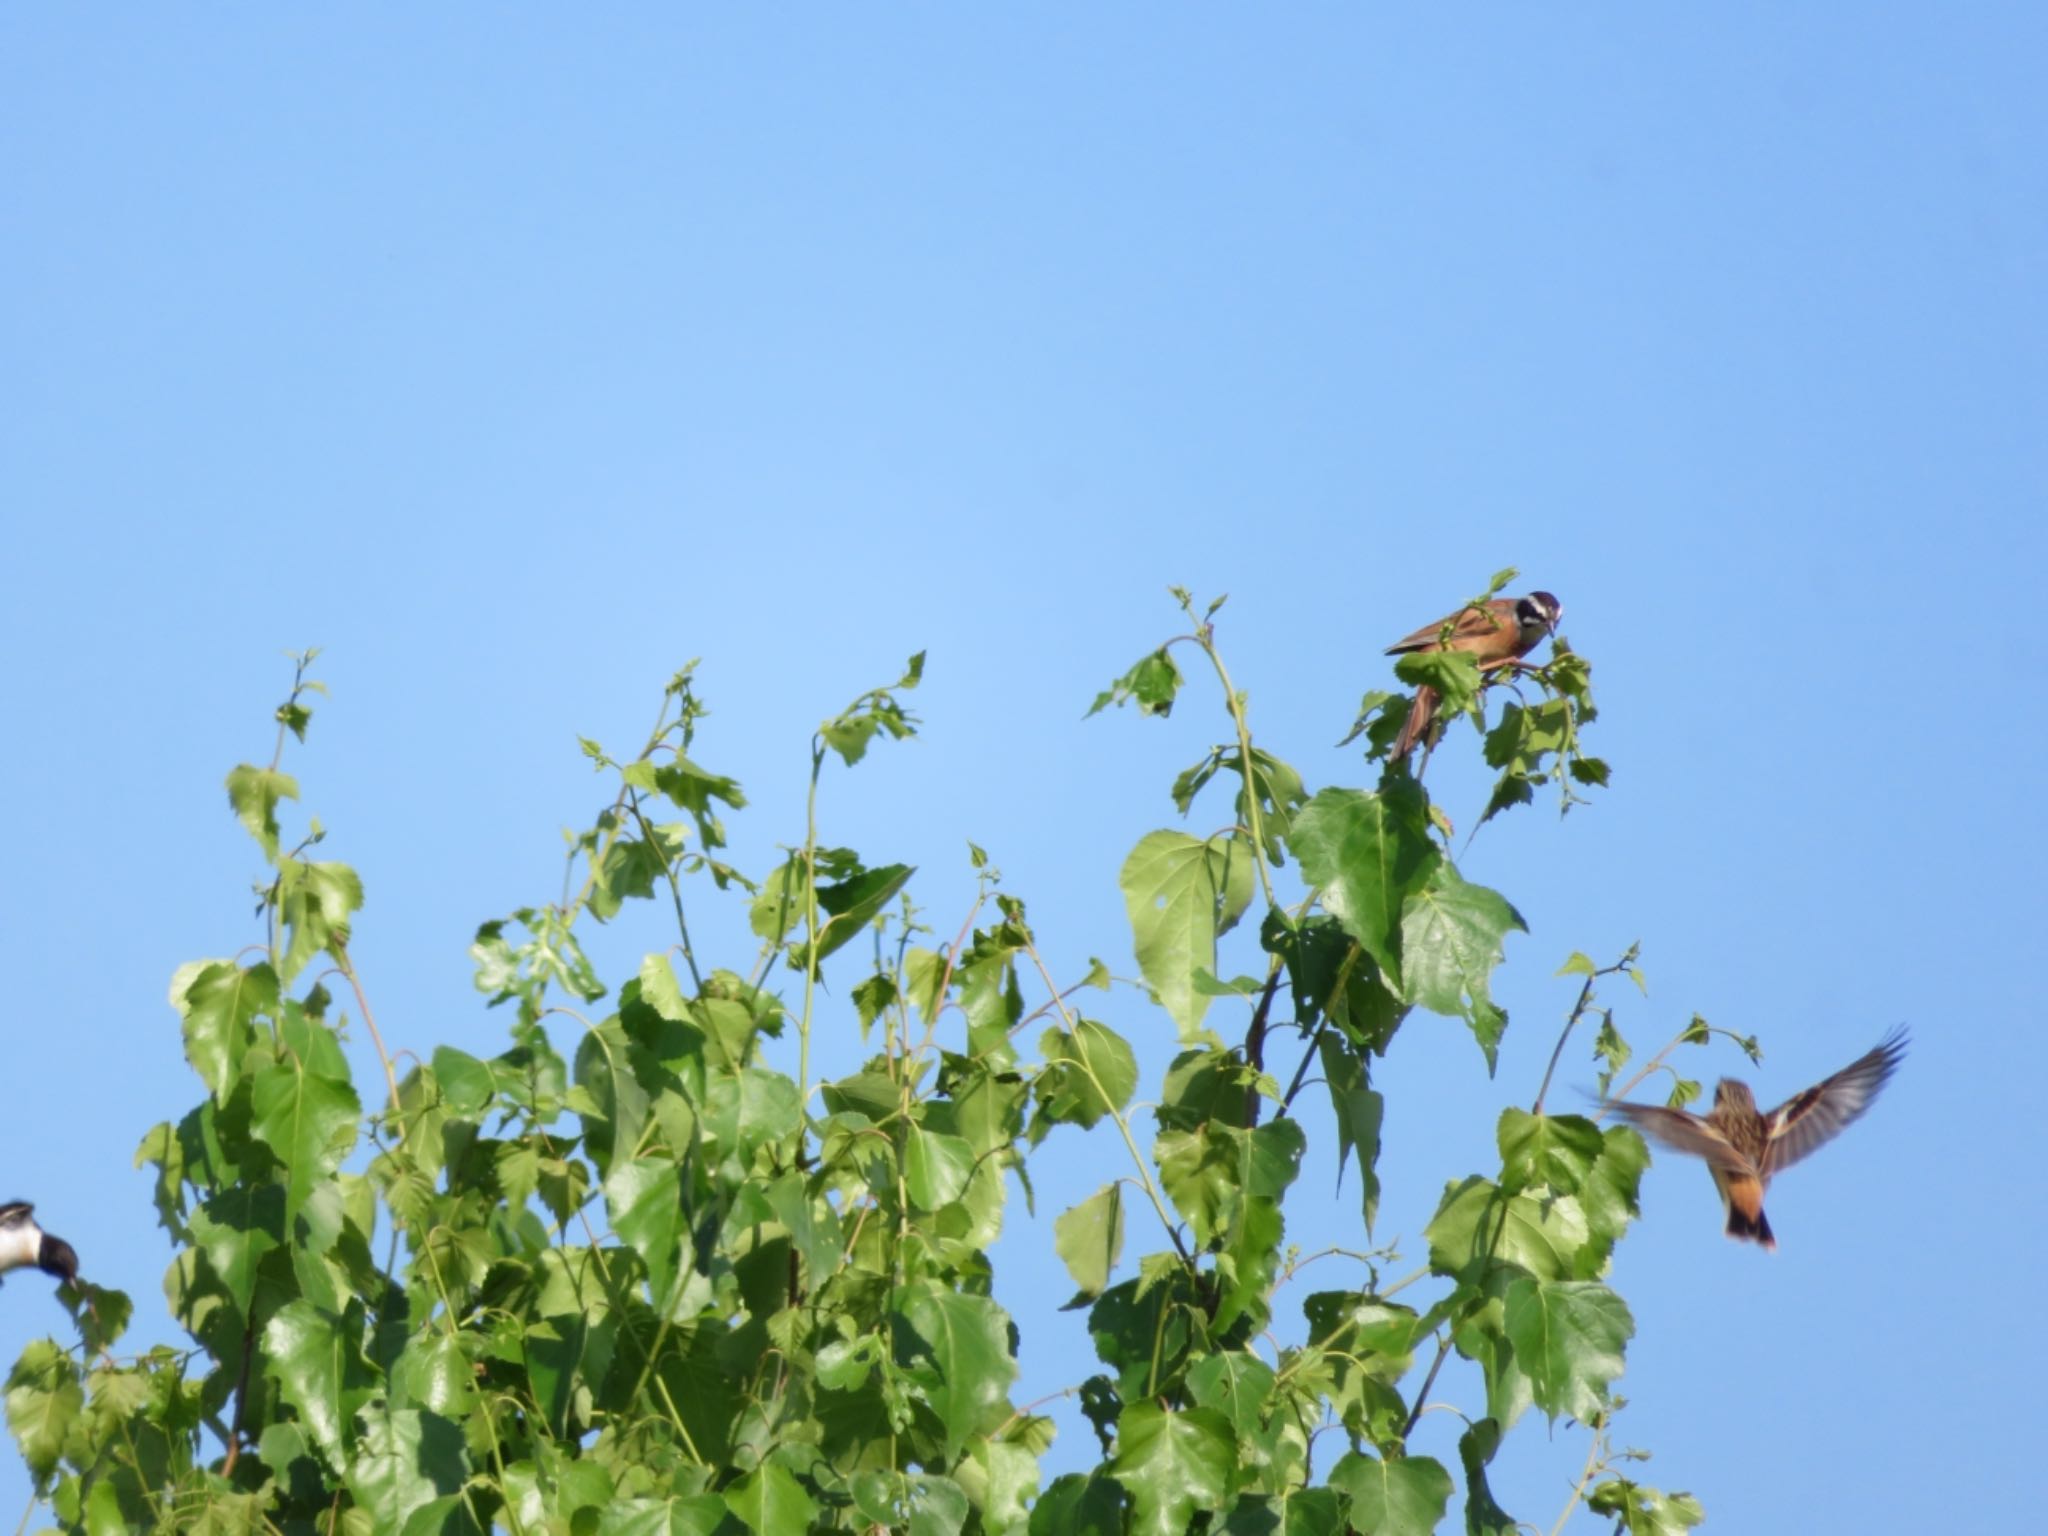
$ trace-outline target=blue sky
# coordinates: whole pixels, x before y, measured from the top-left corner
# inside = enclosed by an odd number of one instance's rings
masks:
[[[161,1335],[165,1246],[131,1155],[144,1129],[196,1099],[164,990],[177,963],[247,943],[255,861],[220,792],[228,767],[266,754],[290,648],[320,644],[333,697],[288,765],[369,891],[356,956],[392,1044],[493,1050],[505,1026],[470,990],[473,926],[556,889],[560,832],[599,803],[574,736],[636,743],[674,667],[703,656],[701,760],[746,784],[735,862],[761,872],[801,833],[805,744],[815,723],[928,648],[923,737],[827,779],[823,833],[879,861],[915,862],[932,923],[950,934],[972,892],[965,840],[988,847],[1061,967],[1132,963],[1114,873],[1133,841],[1175,818],[1165,786],[1226,730],[1206,683],[1168,723],[1080,714],[1106,680],[1177,627],[1166,584],[1230,594],[1221,639],[1261,740],[1319,784],[1370,782],[1338,739],[1394,640],[1512,564],[1566,601],[1565,632],[1593,662],[1613,789],[1567,821],[1527,811],[1482,831],[1463,866],[1523,910],[1498,989],[1514,1019],[1494,1082],[1457,1026],[1418,1016],[1380,1073],[1393,1102],[1379,1231],[1414,1254],[1443,1180],[1488,1167],[1499,1108],[1529,1101],[1573,992],[1555,966],[1642,940],[1650,996],[1611,996],[1646,1049],[1698,1012],[1765,1042],[1761,1074],[1721,1047],[1697,1072],[1744,1071],[1776,1100],[1909,1024],[1914,1053],[1869,1119],[1772,1190],[1777,1255],[1724,1241],[1704,1174],[1660,1157],[1614,1274],[1637,1319],[1617,1439],[1657,1451],[1645,1479],[1698,1493],[1719,1530],[1810,1531],[1817,1496],[1838,1528],[1932,1529],[2018,1495],[2044,1357],[2038,1329],[1975,1322],[2044,1273],[2034,1048],[2041,856],[2038,577],[2048,465],[2048,111],[2037,85],[2048,14],[2023,6],[1559,7],[1369,14],[1364,7],[784,10],[217,7],[104,16],[18,7],[0,18],[0,655],[0,800],[11,826],[0,935],[15,1020],[7,1179]],[[1093,1369],[1049,1243],[1050,1218],[1101,1178],[1057,1138],[995,1257],[1026,1338],[1021,1401]],[[1583,1432],[1527,1425],[1502,1454],[1496,1496],[1547,1530],[1583,1457]],[[1289,1228],[1306,1249],[1357,1238],[1355,1198],[1312,1159]],[[0,1292],[0,1359],[63,1321],[33,1276]],[[651,907],[598,945],[612,979],[668,936]],[[1485,788],[1446,752],[1431,789],[1466,824]],[[1120,995],[1108,1015],[1163,1063],[1167,1020]],[[1455,1467],[1456,1418],[1440,1414],[1418,1442]],[[1475,1408],[1477,1377],[1451,1368],[1435,1396]],[[1067,1413],[1055,1460],[1084,1456],[1087,1431]],[[28,1485],[0,1457],[0,1509]]]

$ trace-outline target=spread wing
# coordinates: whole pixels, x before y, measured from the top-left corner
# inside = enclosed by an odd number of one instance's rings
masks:
[[[32,1203],[23,1201],[0,1202],[0,1227],[11,1227],[29,1220],[34,1208]]]
[[[1387,649],[1386,654],[1438,649],[1446,625],[1450,625],[1453,646],[1460,640],[1477,641],[1496,635],[1503,629],[1517,629],[1512,603],[1495,600],[1481,607],[1468,607],[1413,632]]]
[[[1616,1100],[1605,1106],[1629,1120],[1637,1129],[1658,1142],[1682,1152],[1701,1157],[1712,1165],[1732,1172],[1754,1173],[1752,1163],[1714,1127],[1702,1118],[1683,1110]]]
[[[1769,1138],[1764,1159],[1766,1172],[1774,1174],[1808,1156],[1864,1113],[1902,1060],[1907,1042],[1906,1032],[1901,1028],[1850,1066],[1798,1094],[1769,1113],[1767,1120]]]

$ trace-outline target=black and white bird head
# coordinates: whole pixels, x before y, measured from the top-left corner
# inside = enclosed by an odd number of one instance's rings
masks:
[[[68,1283],[76,1280],[79,1265],[77,1253],[68,1242],[39,1228],[33,1217],[33,1205],[28,1202],[14,1201],[0,1204],[0,1275],[22,1267],[34,1266]]]
[[[1554,633],[1563,611],[1562,602],[1553,595],[1544,591],[1534,591],[1516,601],[1515,614],[1524,642],[1524,649],[1532,649],[1544,633]]]

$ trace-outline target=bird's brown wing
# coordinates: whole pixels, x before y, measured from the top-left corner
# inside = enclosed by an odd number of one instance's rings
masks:
[[[1502,630],[1518,631],[1512,602],[1495,600],[1479,607],[1469,607],[1419,629],[1387,648],[1386,654],[1439,649],[1446,624],[1451,627],[1451,644],[1456,647],[1460,641],[1479,642],[1495,636]]]
[[[1764,1159],[1764,1172],[1772,1175],[1808,1156],[1864,1113],[1903,1058],[1907,1036],[1902,1028],[1847,1068],[1792,1097],[1767,1115],[1768,1139]]]
[[[30,1218],[34,1208],[32,1203],[24,1201],[0,1202],[0,1226],[13,1225]]]
[[[1752,1174],[1756,1172],[1751,1162],[1714,1127],[1702,1118],[1683,1110],[1616,1100],[1605,1107],[1623,1116],[1647,1136],[1679,1151],[1701,1157],[1713,1165],[1735,1173]]]

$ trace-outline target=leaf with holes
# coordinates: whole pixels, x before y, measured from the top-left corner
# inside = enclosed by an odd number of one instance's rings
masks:
[[[1133,932],[1140,972],[1176,1024],[1184,1041],[1195,1037],[1211,1000],[1196,987],[1197,972],[1215,972],[1217,937],[1229,929],[1249,904],[1254,886],[1253,855],[1248,841],[1236,835],[1204,841],[1177,831],[1161,830],[1144,836],[1124,862],[1119,880]]]

